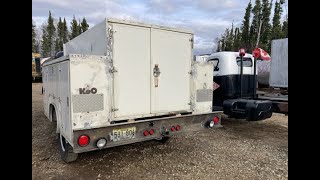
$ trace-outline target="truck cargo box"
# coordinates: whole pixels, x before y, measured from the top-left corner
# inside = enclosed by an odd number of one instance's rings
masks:
[[[191,112],[190,100],[191,96],[190,87],[190,76],[192,56],[193,37],[193,33],[189,31],[162,27],[133,22],[111,19],[107,19],[95,26],[64,45],[64,54],[86,54],[107,56],[107,62],[112,62],[113,82],[114,87],[113,91],[114,95],[113,102],[114,118],[122,119],[147,116],[173,112]],[[156,75],[158,70],[160,75]]]
[[[189,31],[139,23],[111,19],[107,19],[70,41],[64,45],[64,56],[44,61],[42,70],[43,76],[44,111],[49,120],[56,123],[60,149],[62,159],[67,162],[74,161],[79,153],[154,139],[164,141],[171,136],[187,131],[196,131],[205,128],[221,127],[221,111],[212,112],[213,72],[213,62],[198,62],[192,61],[193,33]]]

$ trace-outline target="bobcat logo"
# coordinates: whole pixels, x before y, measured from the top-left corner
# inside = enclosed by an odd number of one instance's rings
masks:
[[[79,94],[91,94],[89,93],[94,94],[98,93],[97,92],[97,88],[85,89],[87,88],[79,88]]]

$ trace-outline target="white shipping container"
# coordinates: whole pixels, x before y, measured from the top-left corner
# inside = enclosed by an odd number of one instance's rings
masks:
[[[288,88],[288,38],[284,38],[286,39],[282,39],[272,40],[271,53],[271,63],[270,72],[269,83],[271,87],[279,87]]]

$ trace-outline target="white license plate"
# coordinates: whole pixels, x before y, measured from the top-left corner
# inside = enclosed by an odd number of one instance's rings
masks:
[[[113,141],[127,140],[130,139],[135,138],[136,131],[136,127],[128,127],[130,128],[116,129],[115,129],[112,131]]]

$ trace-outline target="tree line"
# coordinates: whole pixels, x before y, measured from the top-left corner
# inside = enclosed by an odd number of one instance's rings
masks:
[[[285,2],[284,0],[276,1],[274,5],[274,14],[272,20],[272,24],[270,23],[271,17],[270,19],[273,4],[272,0],[269,3],[269,0],[255,0],[255,4],[252,8],[251,0],[250,0],[246,8],[245,14],[242,23],[241,27],[234,27],[233,22],[231,28],[226,28],[224,34],[216,39],[217,46],[215,52],[224,51],[237,51],[241,48],[245,48],[247,52],[251,53],[256,46],[265,50],[269,53],[271,53],[271,40],[276,39],[284,38],[288,38],[288,14],[286,14],[285,20],[281,23],[281,16],[283,11],[282,6]]]
[[[77,21],[74,15],[70,25],[70,32],[68,29],[67,23],[65,18],[59,17],[59,21],[55,21],[52,15],[50,10],[49,12],[48,21],[41,25],[41,30],[42,34],[40,38],[37,38],[36,25],[32,19],[32,52],[41,53],[42,57],[46,57],[53,56],[58,52],[63,50],[63,44],[76,37],[87,30],[88,30],[89,26],[84,17],[83,17],[82,21]]]

